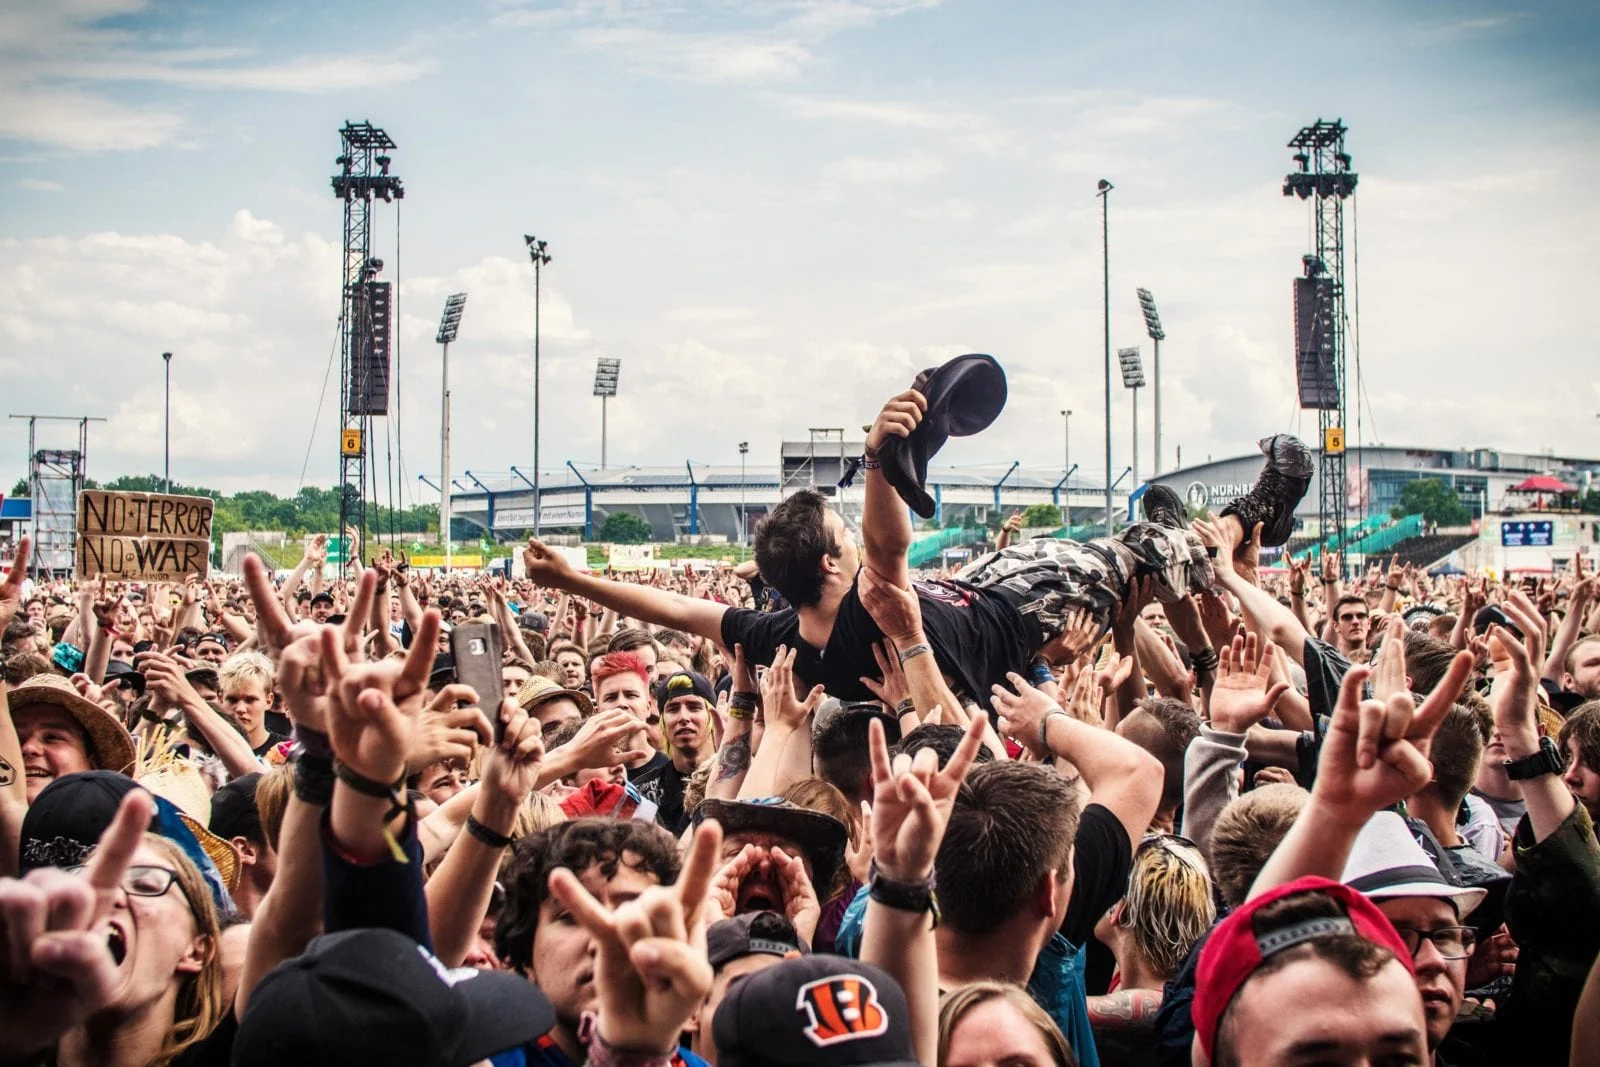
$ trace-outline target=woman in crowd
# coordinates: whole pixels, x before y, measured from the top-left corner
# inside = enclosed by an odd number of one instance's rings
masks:
[[[983,981],[962,986],[943,997],[938,1023],[938,1067],[973,1067],[998,1063],[1013,1067],[1076,1067],[1076,1062],[1067,1041],[1053,1021],[1026,991],[1014,985],[993,981]]]

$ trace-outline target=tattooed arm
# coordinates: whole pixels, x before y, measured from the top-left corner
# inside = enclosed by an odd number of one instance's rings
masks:
[[[721,745],[714,759],[706,792],[707,797],[728,800],[736,799],[751,763],[755,738],[753,728],[760,713],[760,699],[754,674],[746,663],[743,646],[735,645],[732,658],[732,691],[718,707],[726,712],[722,717],[725,727]]]
[[[1162,994],[1161,990],[1129,989],[1087,998],[1090,1025],[1095,1031],[1110,1030],[1137,1030],[1151,1027],[1161,1006]]]

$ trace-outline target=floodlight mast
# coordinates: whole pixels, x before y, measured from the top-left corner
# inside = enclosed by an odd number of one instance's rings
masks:
[[[1301,378],[1301,408],[1314,407],[1319,411],[1320,447],[1318,513],[1321,539],[1327,550],[1340,552],[1341,569],[1348,571],[1350,561],[1344,558],[1347,490],[1345,440],[1346,409],[1345,366],[1349,323],[1344,282],[1344,201],[1353,196],[1358,180],[1343,144],[1347,130],[1341,120],[1319,120],[1302,129],[1289,142],[1297,169],[1284,177],[1283,195],[1310,201],[1316,245],[1314,254],[1303,257],[1305,277],[1327,279],[1321,291],[1330,306],[1318,310],[1329,322],[1327,331],[1312,330],[1306,337],[1297,329],[1297,371]],[[1320,381],[1305,381],[1306,369],[1320,376]]]
[[[1107,179],[1099,179],[1097,186],[1097,195],[1102,201],[1103,285],[1104,311],[1104,407],[1105,429],[1105,535],[1110,536],[1114,531],[1112,460],[1111,362],[1109,311],[1109,229],[1108,216],[1109,192],[1115,187]]]
[[[1131,471],[1135,490],[1139,484],[1138,390],[1146,384],[1139,347],[1117,349],[1117,353],[1124,386],[1132,391],[1132,456]]]
[[[593,395],[601,399],[601,470],[607,469],[607,439],[608,435],[607,414],[607,405],[610,398],[617,395],[620,367],[620,358],[600,357],[597,361]]]
[[[451,411],[448,369],[449,346],[457,336],[467,294],[459,293],[447,297],[435,341],[442,346],[441,421],[441,474],[440,531],[444,547],[445,571],[450,571],[453,562],[451,469],[450,458],[450,419]]]
[[[1146,323],[1147,334],[1153,342],[1153,363],[1152,372],[1154,384],[1153,393],[1154,415],[1154,461],[1152,477],[1159,476],[1163,465],[1160,344],[1166,338],[1152,293],[1148,289],[1140,288],[1135,291]]]

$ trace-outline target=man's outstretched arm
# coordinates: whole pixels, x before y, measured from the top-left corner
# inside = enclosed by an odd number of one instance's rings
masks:
[[[877,417],[866,439],[867,460],[862,523],[864,564],[895,586],[906,587],[910,583],[906,554],[912,539],[912,528],[908,510],[877,464],[876,453],[891,436],[908,437],[921,421],[926,410],[926,400],[920,392],[912,388],[891,399]]]
[[[584,597],[629,618],[696,634],[720,644],[722,640],[721,624],[728,606],[708,600],[699,600],[650,586],[610,581],[577,572],[562,554],[531,538],[523,554],[526,575],[536,584]]]

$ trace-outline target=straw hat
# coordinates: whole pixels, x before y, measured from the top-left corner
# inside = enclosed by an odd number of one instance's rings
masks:
[[[591,698],[581,691],[565,688],[558,683],[542,675],[533,675],[518,691],[516,701],[519,707],[531,714],[536,707],[553,699],[564,698],[573,700],[578,706],[583,717],[588,718],[594,711]]]
[[[28,705],[44,704],[56,706],[69,713],[84,731],[90,742],[90,761],[96,768],[128,773],[135,760],[135,750],[132,738],[115,715],[82,696],[69,680],[51,673],[42,673],[30,677],[8,691],[8,707],[13,714]]]
[[[137,774],[137,781],[152,793],[169,801],[179,810],[179,817],[195,837],[202,849],[216,866],[225,886],[230,893],[236,889],[240,873],[238,852],[231,842],[211,832],[208,827],[211,804],[210,790],[198,767],[190,760],[158,758]]]

